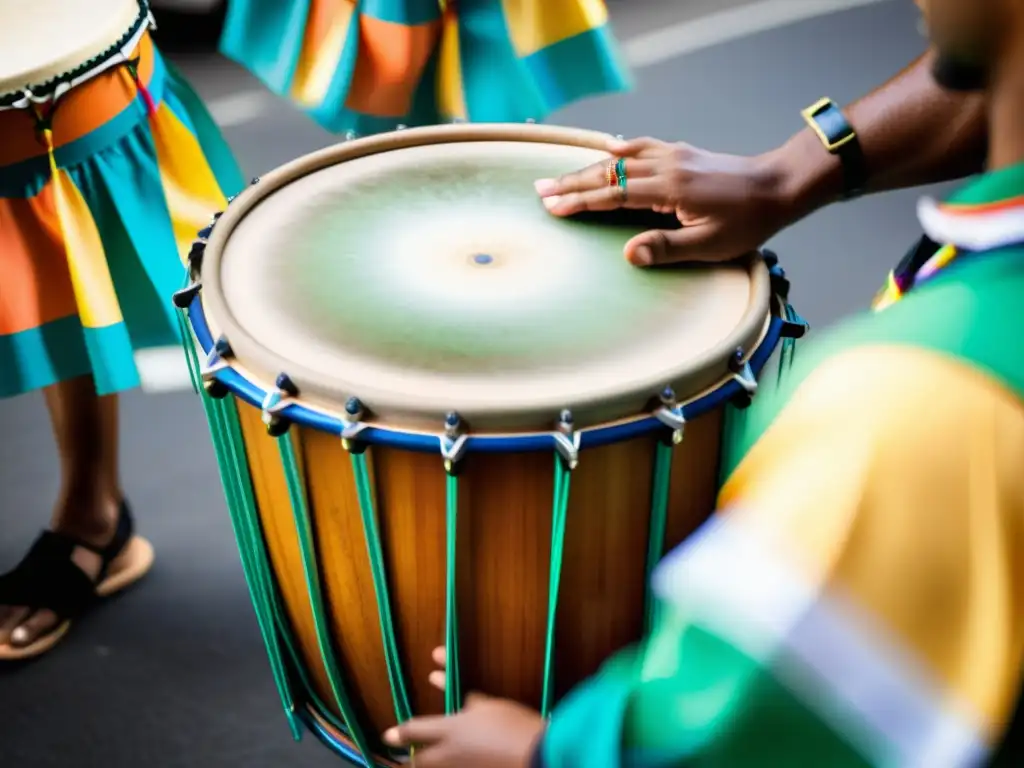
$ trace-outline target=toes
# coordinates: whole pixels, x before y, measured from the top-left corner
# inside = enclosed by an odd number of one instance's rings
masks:
[[[0,645],[4,645],[10,642],[11,634],[31,613],[30,609],[5,606],[0,608]]]
[[[20,623],[11,633],[10,642],[13,646],[20,647],[28,646],[44,635],[58,626],[59,620],[56,614],[48,610],[39,610]]]

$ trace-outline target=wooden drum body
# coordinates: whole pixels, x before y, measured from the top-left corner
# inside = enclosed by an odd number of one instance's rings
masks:
[[[600,133],[531,126],[453,126],[412,130],[350,142],[301,159],[269,175],[240,196],[192,248],[192,285],[176,295],[202,351],[189,346],[208,415],[250,589],[282,700],[296,730],[300,719],[347,759],[362,765],[390,765],[401,756],[380,746],[379,734],[405,716],[455,710],[463,691],[477,690],[518,700],[545,711],[619,648],[639,639],[649,619],[648,569],[713,511],[724,407],[736,398],[750,402],[758,373],[789,326],[764,260],[722,267],[646,272],[625,265],[620,248],[639,228],[622,224],[565,222],[546,215],[531,182],[602,160]],[[428,686],[432,649],[443,642],[449,650],[451,684],[444,695]]]

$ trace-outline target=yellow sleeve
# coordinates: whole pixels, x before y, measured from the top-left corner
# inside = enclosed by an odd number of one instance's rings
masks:
[[[756,538],[756,556],[772,559],[814,596],[803,604],[830,602],[833,625],[861,638],[848,648],[838,639],[833,656],[814,663],[848,666],[820,679],[820,685],[851,689],[832,693],[859,706],[889,706],[892,711],[871,714],[883,727],[916,730],[913,738],[928,740],[940,766],[945,742],[977,738],[985,751],[1001,738],[1019,694],[1024,648],[1024,408],[1015,395],[967,364],[936,353],[907,347],[869,347],[838,354],[811,375],[726,482],[719,497],[720,518],[749,541]],[[885,684],[903,693],[886,695]],[[799,641],[811,648],[814,637]]]

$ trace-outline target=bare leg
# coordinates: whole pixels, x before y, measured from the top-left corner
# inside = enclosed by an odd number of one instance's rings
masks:
[[[118,474],[118,417],[116,396],[98,397],[92,377],[81,377],[46,388],[45,395],[61,461],[62,487],[53,515],[52,529],[97,547],[105,546],[115,533],[122,496]],[[0,606],[0,644],[27,645],[56,626],[57,618],[49,611],[30,612],[18,606]],[[101,560],[95,553],[79,547],[73,555],[74,562],[91,577],[98,575]]]

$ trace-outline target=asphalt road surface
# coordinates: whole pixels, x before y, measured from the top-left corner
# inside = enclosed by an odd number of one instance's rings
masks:
[[[34,664],[0,671],[0,763],[36,768],[63,766],[137,768],[326,766],[338,763],[309,736],[300,746],[292,743],[279,707],[243,580],[201,409],[170,357],[149,364],[152,393],[133,392],[123,398],[123,476],[143,531],[155,543],[159,560],[149,580],[82,622],[56,652]],[[923,48],[913,4],[904,0],[780,0],[736,2],[717,0],[633,0],[611,3],[618,30],[638,68],[636,92],[577,104],[550,121],[618,133],[677,138],[718,150],[747,153],[768,149],[800,127],[799,109],[825,94],[841,103],[852,100],[908,63]],[[818,327],[865,305],[888,269],[918,234],[913,209],[920,190],[877,197],[828,209],[780,236],[774,244],[791,276],[797,308]],[[335,140],[293,109],[262,92],[252,78],[212,53],[181,54],[174,56],[207,99],[250,176]],[[0,444],[0,571],[14,564],[46,518],[58,484],[55,451],[41,398],[37,394],[0,402],[0,419],[8,428]]]

